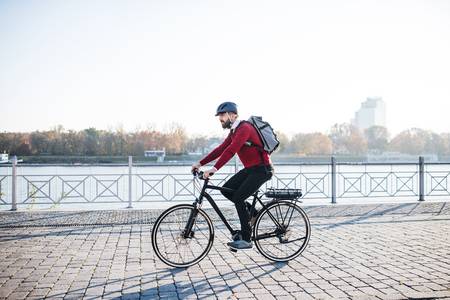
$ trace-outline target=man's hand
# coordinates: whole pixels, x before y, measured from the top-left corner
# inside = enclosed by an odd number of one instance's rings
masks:
[[[191,169],[191,173],[195,172],[193,171],[198,171],[201,166],[202,165],[198,162],[197,162],[193,164]]]
[[[207,179],[215,173],[217,172],[217,169],[214,167],[212,167],[212,168],[206,171],[204,171],[203,178],[206,179]]]

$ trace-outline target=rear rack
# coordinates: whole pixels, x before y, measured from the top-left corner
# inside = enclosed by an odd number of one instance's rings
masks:
[[[302,195],[302,189],[289,189],[291,188],[286,189],[270,188],[265,192],[265,196],[269,198],[282,199],[290,199],[295,200],[301,197]]]

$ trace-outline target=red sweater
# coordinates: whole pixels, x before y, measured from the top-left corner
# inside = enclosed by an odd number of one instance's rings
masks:
[[[224,165],[237,153],[245,168],[264,164],[269,166],[270,162],[269,154],[265,151],[261,150],[254,146],[249,146],[245,145],[245,141],[250,141],[254,144],[262,147],[262,142],[255,128],[247,122],[242,121],[235,130],[236,131],[230,133],[221,145],[220,145],[212,151],[204,158],[200,162],[201,165],[205,165],[210,162],[220,157],[214,166],[218,170]],[[262,151],[262,159],[261,155],[260,151]]]

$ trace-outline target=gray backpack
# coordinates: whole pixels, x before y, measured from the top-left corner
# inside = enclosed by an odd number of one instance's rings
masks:
[[[262,117],[256,116],[251,116],[247,121],[252,124],[258,133],[263,143],[263,147],[258,147],[263,149],[270,154],[276,150],[280,143],[273,129],[269,123],[262,120]],[[247,145],[257,147],[257,145],[255,145],[248,140]]]

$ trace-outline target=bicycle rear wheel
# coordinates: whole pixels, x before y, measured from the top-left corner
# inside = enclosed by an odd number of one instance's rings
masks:
[[[186,267],[194,265],[203,259],[208,253],[212,247],[214,236],[214,229],[210,218],[203,210],[195,208],[193,205],[182,204],[171,207],[162,213],[155,222],[152,232],[152,245],[156,255],[165,263],[174,267]],[[190,221],[192,226],[187,226]],[[186,231],[188,227],[192,228]]]
[[[284,201],[275,202],[259,213],[253,231],[254,240],[257,248],[263,256],[271,260],[280,262],[292,260],[302,253],[306,248],[310,238],[311,228],[309,220],[305,212],[297,205],[293,201]]]

